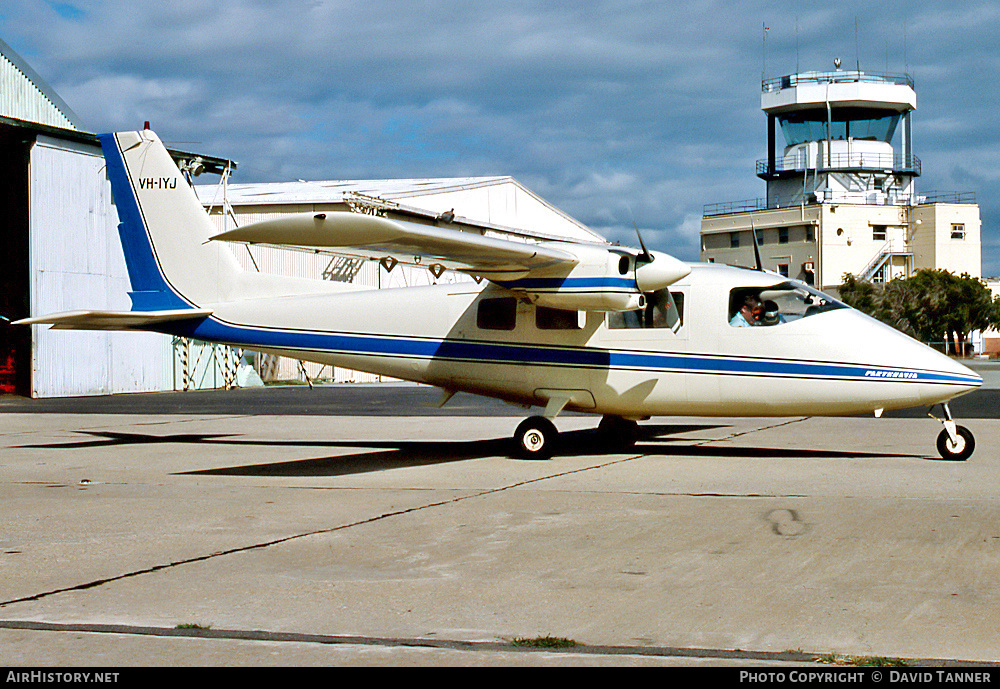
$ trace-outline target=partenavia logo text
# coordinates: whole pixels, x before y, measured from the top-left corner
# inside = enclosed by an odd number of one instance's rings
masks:
[[[878,369],[869,369],[865,371],[864,377],[886,378],[907,379],[914,379],[918,378],[918,374],[910,371],[897,371]]]

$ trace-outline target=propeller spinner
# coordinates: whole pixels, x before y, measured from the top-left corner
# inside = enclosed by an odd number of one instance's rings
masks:
[[[689,274],[691,269],[688,265],[669,255],[658,252],[650,252],[644,242],[639,229],[635,226],[638,239],[642,252],[635,257],[635,277],[637,289],[643,293],[657,291],[666,287]]]

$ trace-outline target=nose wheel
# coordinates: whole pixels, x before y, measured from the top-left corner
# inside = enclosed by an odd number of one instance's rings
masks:
[[[964,461],[973,454],[975,446],[975,442],[973,434],[965,426],[955,426],[955,439],[953,440],[947,429],[942,430],[937,439],[937,448],[939,453],[943,459],[951,461]]]
[[[941,404],[946,418],[938,419],[945,427],[938,436],[936,445],[939,453],[944,460],[953,461],[964,461],[972,455],[975,448],[975,440],[971,431],[963,426],[956,425],[951,415],[950,410],[947,404]],[[933,414],[928,414],[934,418]]]

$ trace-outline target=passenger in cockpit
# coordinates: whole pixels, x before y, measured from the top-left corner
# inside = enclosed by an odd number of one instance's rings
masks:
[[[780,312],[778,305],[773,300],[766,300],[762,306],[762,315],[757,324],[763,326],[772,326],[787,322],[784,317]]]

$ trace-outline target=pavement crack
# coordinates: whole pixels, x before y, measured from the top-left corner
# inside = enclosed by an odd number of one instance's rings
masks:
[[[620,459],[597,466],[579,468],[518,482],[512,484],[403,509],[395,510],[352,522],[331,527],[286,536],[263,542],[246,545],[164,563],[70,586],[58,588],[0,602],[0,608],[19,603],[32,602],[60,594],[86,590],[137,577],[191,564],[208,561],[217,558],[264,549],[297,540],[336,532],[400,516],[490,495],[541,481],[627,461]]]
[[[596,464],[560,471],[498,487],[404,509],[395,510],[352,522],[332,527],[294,534],[271,540],[232,548],[155,565],[91,581],[41,592],[0,602],[0,608],[20,603],[33,602],[60,594],[86,590],[141,576],[214,559],[263,549],[310,537],[328,534],[404,515],[499,493],[540,482],[559,478],[575,474],[604,468],[646,457],[648,453],[638,453]],[[697,444],[702,445],[803,421],[808,417],[804,417],[764,427],[732,434],[725,438],[708,440]]]
[[[811,417],[802,417],[788,420],[778,423],[742,431],[731,433],[725,437],[708,439],[700,442],[691,443],[696,446],[703,446],[711,443],[728,441],[739,437],[786,426],[803,422]]]

